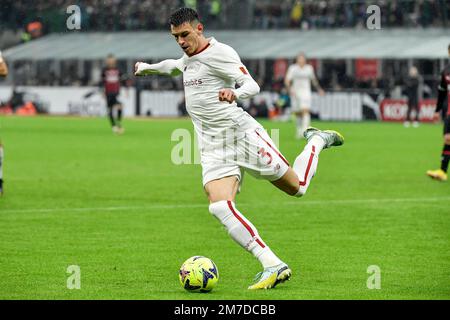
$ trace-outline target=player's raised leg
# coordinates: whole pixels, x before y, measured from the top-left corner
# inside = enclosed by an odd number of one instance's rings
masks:
[[[253,285],[248,289],[264,289],[273,288],[279,283],[289,279],[291,272],[287,265],[278,258],[261,238],[256,228],[237,208],[234,200],[239,186],[239,181],[236,176],[232,176],[210,181],[204,187],[210,201],[209,211],[224,225],[232,239],[256,257],[262,265],[265,270],[258,275],[258,281]]]
[[[324,130],[324,131],[311,127],[304,132],[304,135],[308,142],[301,153],[296,159],[292,167],[279,179],[272,182],[275,186],[291,195],[299,197],[303,196],[306,192],[313,177],[314,177],[317,167],[320,153],[323,149],[341,145],[344,143],[344,139],[342,135],[336,131],[330,130]]]

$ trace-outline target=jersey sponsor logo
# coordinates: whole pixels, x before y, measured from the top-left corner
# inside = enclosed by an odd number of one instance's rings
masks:
[[[188,80],[184,80],[183,83],[185,87],[200,86],[203,84],[203,80],[201,79],[192,79]]]

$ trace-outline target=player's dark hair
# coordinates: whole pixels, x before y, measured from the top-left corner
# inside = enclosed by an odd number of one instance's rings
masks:
[[[173,12],[169,18],[169,21],[170,25],[176,26],[180,26],[182,24],[186,22],[190,23],[196,21],[200,21],[198,13],[193,9],[192,8],[182,7]]]

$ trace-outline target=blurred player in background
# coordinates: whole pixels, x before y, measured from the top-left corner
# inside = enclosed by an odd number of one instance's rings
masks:
[[[121,124],[122,116],[122,105],[118,98],[120,91],[121,82],[122,78],[122,74],[117,67],[117,60],[113,55],[109,55],[106,60],[106,67],[102,71],[102,85],[104,88],[104,92],[107,104],[108,111],[108,115],[111,123],[112,129],[114,133],[120,134],[124,133],[124,129]]]
[[[0,196],[4,195],[3,194],[3,169],[4,151],[3,146],[1,140],[0,141]],[[0,77],[6,77],[8,74],[8,68],[2,56],[1,50],[0,52]]]
[[[450,89],[450,63],[444,69],[441,74],[440,83],[438,89],[438,99],[435,112],[436,112],[435,117],[439,119],[442,113],[444,121],[444,145],[441,156],[441,165],[440,169],[427,171],[427,175],[434,179],[442,181],[447,181],[447,171],[450,158]],[[445,98],[447,98],[447,107],[445,111],[444,104]],[[450,44],[448,47],[448,53],[450,57]]]
[[[266,179],[283,191],[290,195],[300,197],[304,195],[315,172],[318,162],[318,156],[322,149],[343,144],[343,137],[335,131],[321,131],[312,127],[304,132],[308,143],[291,168],[262,126],[252,117],[236,104],[236,99],[248,99],[259,93],[260,88],[242,63],[239,56],[233,48],[212,38],[204,38],[203,27],[195,10],[181,7],[170,16],[171,33],[185,54],[178,60],[168,59],[156,64],[136,62],[136,76],[156,74],[175,75],[183,74],[187,110],[192,119],[197,136],[200,149],[203,179],[203,185],[210,202],[209,212],[220,221],[234,240],[258,259],[263,268],[249,289],[269,289],[290,278],[291,271],[287,264],[280,260],[261,238],[253,224],[236,208],[235,199],[241,183],[244,170],[256,177]],[[277,217],[277,219],[288,219],[288,217]],[[237,83],[239,88],[234,88]]]
[[[311,89],[311,82],[315,88],[316,88],[320,95],[324,96],[325,92],[321,87],[315,75],[312,65],[308,64],[304,53],[300,53],[296,59],[296,63],[291,65],[287,71],[284,83],[290,95],[291,101],[291,111],[295,114],[297,130],[296,137],[298,138],[302,138],[305,131],[310,125],[311,119],[310,113],[312,96]]]
[[[415,66],[410,67],[406,81],[405,89],[408,100],[408,105],[407,118],[403,125],[408,128],[412,122],[413,127],[419,127],[419,92],[420,82],[418,70]],[[414,118],[412,117],[414,112]]]

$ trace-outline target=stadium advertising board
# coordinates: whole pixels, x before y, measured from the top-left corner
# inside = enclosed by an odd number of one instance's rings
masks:
[[[401,122],[406,120],[408,108],[407,100],[401,99],[385,99],[381,102],[380,106],[381,120],[386,121]],[[434,112],[436,104],[436,99],[427,99],[419,101],[419,121],[424,122],[432,122],[433,120]]]
[[[15,90],[23,94],[23,103],[31,102],[36,105],[40,105],[47,113],[52,114],[90,116],[106,116],[106,102],[104,96],[103,91],[97,87],[56,87],[18,86]],[[123,103],[125,117],[134,115],[135,97],[135,88],[129,88],[121,91],[118,99]],[[6,104],[11,98],[13,91],[12,87],[7,86],[0,89],[0,100]]]

